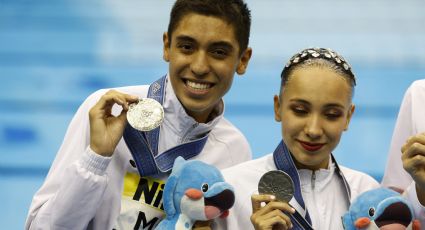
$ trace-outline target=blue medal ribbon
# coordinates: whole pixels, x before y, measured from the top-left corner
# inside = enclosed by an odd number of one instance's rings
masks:
[[[134,129],[131,125],[127,124],[123,134],[123,137],[133,157],[140,175],[143,176],[150,176],[158,174],[162,172],[168,172],[172,167],[175,159],[179,156],[181,156],[187,160],[199,154],[202,150],[208,138],[208,134],[201,138],[193,141],[176,146],[158,155],[158,146],[160,130],[160,127],[150,131],[145,132]],[[162,106],[164,98],[166,85],[166,75],[150,85],[148,93],[148,97],[157,100]]]
[[[294,183],[294,197],[298,203],[305,211],[305,216],[302,216],[296,209],[296,212],[290,216],[291,221],[294,227],[293,229],[305,229],[312,230],[312,223],[303,199],[302,194],[300,180],[299,175],[291,154],[289,150],[285,144],[282,140],[279,144],[275,150],[273,154],[274,162],[277,168],[285,172],[290,176]],[[331,155],[332,161],[335,163],[336,171],[342,180],[344,184],[346,191],[348,201],[349,203],[351,195],[349,186],[339,167],[334,158],[332,154]]]

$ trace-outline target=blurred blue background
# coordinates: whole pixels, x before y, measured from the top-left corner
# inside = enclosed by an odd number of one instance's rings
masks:
[[[65,133],[67,125],[81,102],[92,92],[100,88],[149,83],[166,73],[167,65],[162,59],[162,34],[166,29],[173,0],[153,1],[137,0],[115,1],[94,1],[71,0],[58,1],[0,0],[0,142],[0,222],[3,229],[22,229],[33,194],[41,185]],[[252,11],[252,30],[250,44],[254,51],[247,73],[241,77],[235,77],[233,87],[226,97],[226,116],[245,133],[252,146],[255,158],[273,151],[280,138],[280,126],[273,119],[272,97],[279,89],[279,77],[283,64],[296,52],[304,48],[315,46],[333,48],[351,62],[358,79],[355,100],[357,109],[349,129],[335,153],[341,164],[369,173],[380,181],[383,174],[388,148],[399,106],[405,91],[412,81],[425,77],[425,1],[379,0],[375,1],[357,0],[344,1],[332,0],[314,1],[252,0],[247,1]]]

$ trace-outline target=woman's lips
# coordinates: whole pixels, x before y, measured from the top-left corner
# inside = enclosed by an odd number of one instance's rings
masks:
[[[322,148],[325,145],[323,144],[316,143],[312,143],[300,141],[299,142],[301,145],[305,150],[313,152],[318,150]]]

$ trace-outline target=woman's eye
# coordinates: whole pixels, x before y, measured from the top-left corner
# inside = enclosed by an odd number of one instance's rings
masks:
[[[299,114],[306,114],[309,112],[305,109],[300,107],[293,107],[292,110],[294,113]]]
[[[327,117],[333,119],[338,118],[342,116],[342,113],[338,111],[331,111],[333,112],[329,112],[325,114],[326,116]]]
[[[330,113],[325,116],[327,116],[333,118],[341,117],[340,116],[340,114]]]

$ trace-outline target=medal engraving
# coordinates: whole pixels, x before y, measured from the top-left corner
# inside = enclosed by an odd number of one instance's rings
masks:
[[[131,104],[127,113],[127,119],[130,125],[134,128],[140,131],[150,131],[158,127],[162,123],[164,116],[164,112],[163,108],[161,104],[155,100],[150,98],[141,98],[138,103]]]
[[[278,170],[274,170],[266,173],[262,176],[259,182],[258,187],[258,193],[263,194],[275,195],[276,199],[283,202],[288,202],[292,199],[294,192],[294,185],[292,180],[289,175],[282,171]]]

